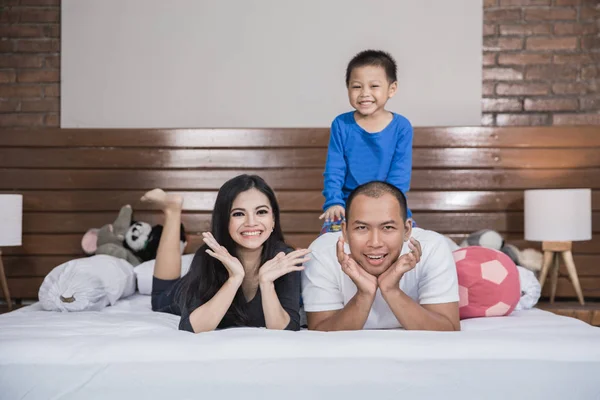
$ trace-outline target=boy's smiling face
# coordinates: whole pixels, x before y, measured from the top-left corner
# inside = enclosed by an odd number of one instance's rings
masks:
[[[389,83],[384,67],[368,65],[366,66],[354,68],[351,72],[348,84],[348,95],[351,106],[361,115],[365,117],[371,116],[375,116],[384,110],[385,105],[389,99],[395,95],[397,88],[397,82]]]

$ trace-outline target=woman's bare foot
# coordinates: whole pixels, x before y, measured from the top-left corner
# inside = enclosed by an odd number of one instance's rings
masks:
[[[181,211],[183,203],[183,197],[177,194],[167,193],[161,189],[156,188],[146,193],[142,196],[141,201],[150,203],[158,206],[161,210],[166,211]]]

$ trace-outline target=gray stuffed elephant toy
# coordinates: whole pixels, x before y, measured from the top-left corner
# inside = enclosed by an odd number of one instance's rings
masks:
[[[125,236],[131,224],[133,211],[130,205],[124,205],[121,209],[118,216],[112,224],[105,225],[99,229],[93,229],[88,231],[84,236],[82,240],[82,247],[85,253],[89,255],[94,254],[103,254],[113,256],[119,258],[124,259],[134,266],[140,265],[141,260],[137,257],[128,249],[124,247],[124,242]]]

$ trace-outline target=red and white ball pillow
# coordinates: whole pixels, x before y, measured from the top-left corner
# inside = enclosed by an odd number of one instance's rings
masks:
[[[521,293],[519,275],[516,265],[507,255],[494,249],[474,246],[454,250],[453,255],[457,268],[459,288],[459,310],[461,319],[480,317],[502,316],[509,315],[515,308],[519,301]]]

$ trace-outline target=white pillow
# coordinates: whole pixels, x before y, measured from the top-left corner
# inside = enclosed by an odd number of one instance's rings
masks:
[[[51,311],[80,311],[99,310],[109,305],[114,305],[118,299],[132,295],[135,291],[135,277],[132,265],[125,260],[108,255],[95,255],[90,257],[72,260],[55,267],[45,278],[38,292],[39,300],[43,309]]]
[[[152,289],[152,282],[154,270],[155,263],[155,259],[140,264],[134,268],[135,275],[136,275],[138,290],[140,294],[151,295]],[[194,254],[186,254],[181,257],[181,275],[179,276],[184,276],[188,271],[193,260]]]

